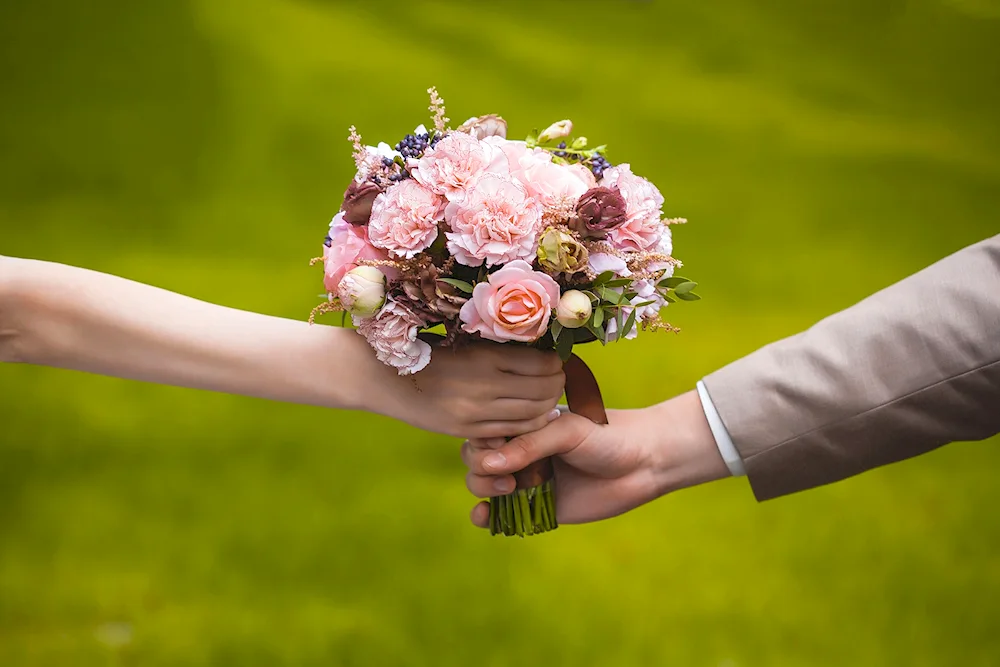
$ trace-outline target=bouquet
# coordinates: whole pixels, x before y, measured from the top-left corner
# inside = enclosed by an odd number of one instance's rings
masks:
[[[345,325],[347,314],[382,362],[396,368],[401,375],[417,373],[429,363],[434,348],[419,335],[434,328],[444,334],[437,347],[457,346],[479,339],[557,350],[565,365],[568,408],[602,424],[607,422],[597,383],[572,348],[578,344],[597,341],[602,344],[635,337],[639,330],[676,330],[659,318],[663,307],[678,300],[696,300],[695,283],[673,274],[681,263],[672,257],[671,227],[686,220],[662,216],[663,197],[652,183],[633,173],[629,165],[608,162],[605,145],[591,147],[587,138],[573,135],[572,123],[565,119],[520,141],[507,140],[507,123],[497,115],[474,117],[452,130],[438,91],[429,88],[433,128],[421,125],[395,145],[365,146],[354,127],[349,131],[357,170],[325,239],[323,257],[327,300],[312,313],[339,312]],[[517,475],[517,489],[510,495],[491,499],[491,533],[508,535],[533,535],[557,528],[551,462],[543,461]]]

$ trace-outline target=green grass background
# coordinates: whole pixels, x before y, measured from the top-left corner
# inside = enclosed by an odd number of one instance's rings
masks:
[[[309,266],[352,171],[346,127],[355,122],[366,139],[394,141],[426,117],[426,87],[438,85],[454,119],[500,111],[516,136],[564,117],[661,186],[670,214],[692,220],[675,234],[675,249],[706,299],[669,308],[669,320],[684,331],[586,352],[613,407],[645,406],[688,389],[704,374],[770,341],[789,335],[969,243],[1000,232],[1000,4],[995,0],[786,0],[506,2],[328,2],[304,0],[16,0],[0,6],[0,253],[72,263],[125,276],[231,306],[302,319],[317,301],[321,274]],[[0,664],[11,667],[53,665],[596,665],[770,666],[787,665],[1000,665],[999,442],[958,445],[836,485],[759,505],[742,479],[675,494],[617,520],[523,541],[494,539],[470,526],[457,442],[376,418],[27,367],[0,367]]]

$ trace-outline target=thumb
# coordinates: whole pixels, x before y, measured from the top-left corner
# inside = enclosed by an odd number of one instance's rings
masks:
[[[473,473],[481,475],[498,475],[516,472],[539,460],[553,456],[568,453],[581,444],[597,425],[585,418],[574,414],[565,414],[540,430],[519,436],[497,449],[477,449],[470,452],[467,463]]]

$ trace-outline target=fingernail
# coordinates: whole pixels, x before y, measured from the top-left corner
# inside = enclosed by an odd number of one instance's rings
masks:
[[[559,409],[553,409],[547,416],[547,422],[551,422],[555,420],[560,417],[561,413]]]
[[[512,489],[510,488],[510,484],[509,480],[503,479],[499,479],[494,482],[494,487],[496,491],[502,494],[509,493]]]
[[[500,452],[492,452],[483,459],[483,464],[485,468],[500,469],[506,464],[506,457]]]

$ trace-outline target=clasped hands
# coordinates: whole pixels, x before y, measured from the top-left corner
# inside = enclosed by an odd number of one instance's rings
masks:
[[[456,422],[464,422],[468,439],[461,448],[462,459],[468,468],[467,487],[477,498],[508,494],[515,490],[514,473],[539,460],[552,457],[555,471],[558,521],[565,524],[592,522],[620,515],[672,491],[731,475],[719,452],[695,390],[644,409],[608,411],[609,425],[599,425],[567,411],[555,409],[562,394],[565,380],[558,357],[553,353],[510,346],[481,345],[453,354],[439,354],[429,368],[419,375],[419,386],[434,387],[432,399],[441,403]],[[470,520],[479,527],[488,527],[488,503],[482,501],[473,508]],[[469,373],[480,373],[492,366],[478,382],[470,382]],[[477,386],[477,395],[467,394],[470,386]],[[441,423],[428,426],[441,431]]]

